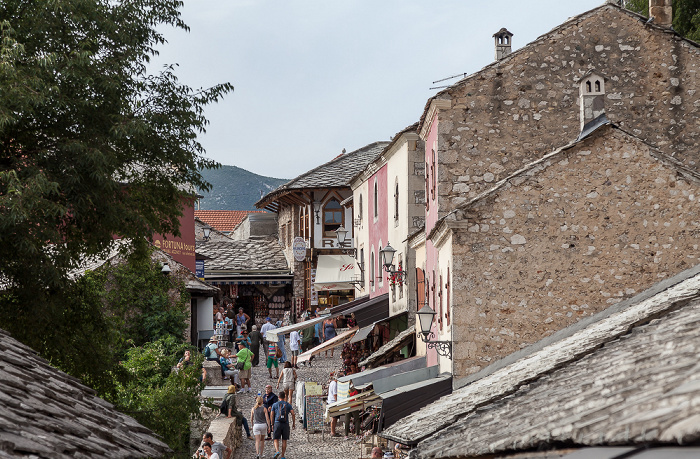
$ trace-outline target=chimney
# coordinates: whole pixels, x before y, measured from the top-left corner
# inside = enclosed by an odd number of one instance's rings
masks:
[[[605,94],[604,78],[592,73],[590,73],[580,81],[579,103],[580,107],[580,119],[581,131],[583,132],[586,126],[593,121],[597,120],[600,116],[605,114],[604,100]]]
[[[649,11],[650,21],[659,26],[669,28],[672,26],[673,19],[672,0],[649,0]]]
[[[505,57],[511,53],[511,39],[513,34],[509,32],[506,28],[502,28],[492,36],[495,38],[495,59],[500,60]]]

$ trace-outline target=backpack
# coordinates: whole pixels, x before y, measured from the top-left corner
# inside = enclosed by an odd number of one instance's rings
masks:
[[[279,418],[275,421],[281,424],[284,424],[288,423],[287,414],[285,410],[286,410],[286,403],[282,404],[280,402],[280,409]]]
[[[208,346],[210,345],[206,345],[204,350],[203,353],[206,358],[210,358],[211,352],[211,348]]]
[[[228,405],[227,400],[228,399],[224,398],[221,403],[220,408],[220,413],[223,415],[228,415]]]

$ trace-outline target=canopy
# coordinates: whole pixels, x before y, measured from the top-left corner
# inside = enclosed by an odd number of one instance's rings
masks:
[[[359,278],[358,270],[356,264],[356,260],[348,255],[319,255],[316,270],[316,277],[313,286],[316,291],[343,290],[350,290],[354,289],[354,284]]]
[[[398,334],[391,340],[385,344],[364,360],[359,363],[359,367],[367,366],[371,366],[381,361],[397,349],[401,348],[414,339],[415,335],[415,325],[412,326]]]
[[[326,314],[316,318],[312,318],[308,320],[282,327],[269,330],[266,332],[265,339],[269,341],[278,341],[278,336],[288,334],[293,331],[297,331],[305,328],[313,326],[325,320],[330,315]],[[325,311],[319,311],[321,313]]]
[[[297,362],[300,363],[308,361],[312,356],[329,349],[343,344],[353,338],[358,329],[357,326],[339,334],[333,338],[299,355]]]

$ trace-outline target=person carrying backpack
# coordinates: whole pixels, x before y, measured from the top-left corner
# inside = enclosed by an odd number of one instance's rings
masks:
[[[273,439],[276,452],[272,459],[284,459],[287,446],[287,442],[290,436],[289,419],[292,419],[292,429],[295,429],[295,413],[291,404],[287,403],[285,392],[281,391],[278,395],[279,401],[272,406],[271,413],[274,420]],[[281,441],[281,450],[280,447],[280,439]]]
[[[209,342],[205,347],[203,351],[206,360],[211,361],[218,361],[221,356],[221,353],[218,346],[218,340],[214,335],[209,341]]]
[[[228,387],[227,394],[222,401],[220,408],[220,413],[228,418],[237,418],[237,423],[242,424],[247,436],[247,438],[252,440],[253,438],[250,434],[249,426],[247,420],[241,411],[237,410],[236,391],[236,385],[233,384]]]

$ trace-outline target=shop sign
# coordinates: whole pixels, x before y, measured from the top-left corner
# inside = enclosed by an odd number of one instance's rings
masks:
[[[195,273],[196,277],[203,281],[204,278],[205,264],[205,260],[196,260],[196,271]]]
[[[293,243],[293,252],[295,260],[301,262],[305,260],[306,256],[306,242],[304,238],[300,237],[295,237]]]

